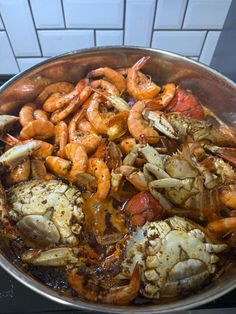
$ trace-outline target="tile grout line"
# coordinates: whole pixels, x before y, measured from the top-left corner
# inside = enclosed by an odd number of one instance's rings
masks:
[[[65,28],[67,29],[59,28],[37,28],[38,31],[54,31],[69,30],[67,31],[72,30],[93,30],[94,28],[90,27],[92,28],[87,27],[83,28],[79,27],[78,28],[72,27],[74,28]],[[97,27],[99,28],[95,28],[96,30],[109,31],[123,30],[123,28],[101,28]]]
[[[154,28],[156,17],[158,4],[158,0],[155,1],[154,13],[153,18],[152,29],[150,38],[149,47],[151,47],[153,39],[154,32]]]
[[[200,59],[201,55],[204,48],[204,47],[206,40],[209,30],[206,30],[205,38],[204,38],[203,42],[199,55],[198,62]]]
[[[179,29],[183,30],[184,21],[186,16],[187,8],[188,8],[189,0],[187,0],[186,5],[183,16],[183,19],[181,24],[181,28]]]
[[[63,0],[61,0],[61,6],[63,18],[64,25],[64,29],[68,28],[66,26],[65,12],[64,9],[64,4]]]
[[[15,54],[15,51],[14,50],[9,36],[8,33],[6,26],[4,22],[3,16],[1,16],[2,21],[4,28],[5,29],[1,31],[4,32],[5,32],[9,43],[11,49],[16,62],[16,64],[19,72],[20,70],[21,72],[17,58]]]
[[[175,31],[179,32],[186,31],[188,32],[193,31],[214,31],[221,31],[223,30],[219,28],[217,29],[179,29],[175,28],[171,29],[165,28],[153,28],[153,31]],[[72,30],[77,30],[81,31],[86,30],[93,30],[94,28],[67,28],[66,29],[60,28],[37,28],[38,31],[51,31]],[[96,30],[107,31],[123,31],[123,28],[95,28],[96,29]]]
[[[36,59],[41,58],[39,59],[43,58],[47,58],[49,57],[41,56],[30,56],[26,55],[28,56],[20,56],[16,58],[21,59]]]
[[[96,33],[96,29],[93,29],[94,33],[94,44],[96,48],[97,45]]]
[[[207,28],[201,29],[176,29],[178,28],[172,29],[168,29],[160,28],[158,29],[154,29],[154,31],[173,31],[182,32],[186,31],[187,32],[191,32],[191,31],[193,32],[198,31],[196,32],[203,31],[222,31],[222,29],[218,28],[220,29],[205,29]]]
[[[126,21],[125,23],[126,17],[126,12],[127,4],[127,0],[124,0],[123,13],[123,33],[122,44],[124,47],[125,43],[125,27]]]
[[[41,57],[43,57],[42,49],[38,34],[35,21],[34,18],[34,17],[31,5],[30,0],[26,1],[28,2],[29,9],[31,14],[32,20],[34,26],[37,39],[39,47],[40,53],[41,53]]]

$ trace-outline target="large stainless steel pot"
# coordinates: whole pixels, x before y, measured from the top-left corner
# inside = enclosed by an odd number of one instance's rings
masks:
[[[161,84],[168,82],[175,82],[197,94],[203,104],[213,109],[226,122],[236,127],[236,84],[210,68],[184,57],[171,53],[159,50],[130,47],[105,47],[103,48],[98,48],[75,51],[61,56],[50,59],[17,75],[1,87],[0,92],[0,114],[7,113],[14,113],[25,103],[32,100],[45,86],[52,82],[61,81],[70,81],[75,83],[81,78],[91,69],[102,66],[108,66],[113,68],[130,66],[143,55],[150,55],[151,59],[143,70],[151,75],[153,80]],[[222,276],[200,291],[186,298],[163,304],[149,305],[113,306],[114,305],[96,304],[92,303],[70,297],[66,297],[44,285],[24,272],[14,260],[14,256],[9,245],[3,241],[1,241],[0,253],[0,265],[8,272],[19,281],[36,292],[54,301],[77,308],[111,313],[165,313],[169,311],[177,311],[196,307],[213,300],[223,295],[236,287],[236,266],[230,264],[228,270]]]

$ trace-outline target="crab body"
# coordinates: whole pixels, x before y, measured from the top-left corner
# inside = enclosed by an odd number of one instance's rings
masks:
[[[7,191],[7,196],[9,207],[9,217],[16,222],[16,226],[23,238],[27,241],[30,246],[37,247],[45,247],[51,244],[59,243],[68,244],[77,244],[83,218],[83,213],[81,207],[83,200],[80,193],[77,188],[67,185],[61,181],[55,180],[44,181],[42,180],[33,180],[17,184]]]
[[[176,216],[167,219],[163,221],[146,223],[143,227],[137,230],[129,240],[125,248],[125,258],[122,263],[122,276],[129,279],[137,262],[142,266],[142,274],[141,279],[142,283],[140,291],[142,295],[152,299],[158,299],[162,297],[173,297],[182,294],[187,294],[188,292],[198,288],[207,281],[216,270],[216,264],[219,259],[215,253],[223,252],[228,246],[224,244],[213,244],[207,236],[197,226],[182,218]]]

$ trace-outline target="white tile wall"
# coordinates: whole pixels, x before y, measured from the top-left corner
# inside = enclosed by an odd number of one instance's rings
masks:
[[[39,63],[40,62],[47,60],[47,58],[17,58],[17,60],[20,70],[23,71]]]
[[[80,27],[81,28],[93,28],[96,24],[96,28],[122,28],[123,22],[123,7],[124,1],[122,0],[64,0],[64,7],[66,20],[66,24],[68,28]]]
[[[155,21],[155,26],[154,24],[155,29],[180,29],[182,25],[183,19],[184,14],[187,2],[187,0],[159,0],[157,4],[156,16]]]
[[[220,29],[222,28],[230,6],[232,0],[189,0],[188,6],[184,23],[183,28],[194,29]]]
[[[85,48],[94,46],[94,32],[91,30],[60,30],[62,31],[54,30],[47,31],[38,31],[39,38],[44,56],[53,56],[67,52],[82,48]]]
[[[206,35],[206,31],[155,31],[153,35],[152,47],[166,50],[187,56],[197,56],[199,55]]]
[[[95,45],[99,46],[110,45],[134,45],[164,49],[190,57],[206,64],[210,63],[232,0],[0,0],[0,74],[13,74],[25,69],[51,56],[77,49],[91,47]]]
[[[11,42],[14,52],[16,56],[40,56],[40,51],[34,26],[29,6],[27,0],[0,0],[0,8],[1,14]]]
[[[211,31],[209,32],[208,33],[206,39],[199,61],[206,64],[210,64],[210,62],[213,56],[220,34],[220,31]]]
[[[1,46],[0,53],[0,73],[3,74],[14,74],[18,72],[19,70],[14,56],[9,42],[7,36],[5,32],[1,31],[0,34],[0,48]]]
[[[32,10],[35,22],[36,27],[39,28],[53,28],[51,29],[58,28],[64,28],[64,24],[62,8],[60,0],[30,0]]]
[[[150,44],[154,16],[155,0],[127,0],[126,3],[125,27],[125,37],[124,44],[126,45],[149,46]]]
[[[118,45],[122,45],[123,41],[123,31],[113,30],[115,31],[110,30],[106,31],[105,30],[103,31],[97,30],[96,33],[96,45],[99,46]]]

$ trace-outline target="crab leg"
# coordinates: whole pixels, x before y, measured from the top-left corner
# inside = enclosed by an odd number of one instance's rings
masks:
[[[158,111],[154,111],[144,110],[143,113],[143,117],[148,120],[150,121],[154,128],[156,128],[156,129],[170,138],[174,139],[178,139],[177,133],[176,133],[174,129],[165,116],[163,112]]]
[[[138,150],[140,152],[141,152],[147,161],[152,164],[159,167],[159,168],[164,169],[163,161],[160,155],[156,149],[151,146],[147,144],[147,145],[139,147]]]
[[[226,147],[220,147],[212,145],[204,145],[204,148],[214,154],[229,162],[232,166],[236,167],[236,148]]]
[[[78,249],[73,248],[69,248],[63,247],[65,248],[57,248],[45,251],[34,249],[36,250],[31,250],[22,254],[21,256],[21,260],[26,263],[34,265],[43,266],[65,266],[69,264],[78,264],[79,260],[76,256],[76,253],[78,253]]]
[[[30,141],[24,144],[17,145],[11,148],[7,151],[1,156],[0,157],[0,172],[2,172],[6,169],[8,170],[12,169],[18,164],[40,147],[39,143],[35,141]]]
[[[143,172],[145,177],[148,182],[152,181],[152,175],[153,175],[158,179],[170,178],[170,177],[166,171],[165,171],[161,168],[151,163],[146,163],[143,168]]]
[[[167,188],[165,189],[174,188],[184,188],[188,190],[191,190],[193,179],[183,179],[183,180],[172,178],[164,178],[162,179],[156,180],[151,182],[149,185],[150,188]]]

